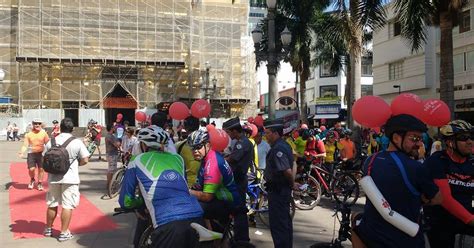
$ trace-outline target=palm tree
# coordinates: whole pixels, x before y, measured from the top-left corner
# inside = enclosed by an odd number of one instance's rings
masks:
[[[353,128],[352,109],[352,105],[361,95],[361,57],[364,50],[364,37],[368,31],[376,30],[384,25],[386,20],[385,15],[385,11],[383,5],[385,1],[381,0],[353,0],[347,1],[341,0],[337,0],[332,2],[335,6],[334,11],[327,13],[323,13],[318,22],[313,28],[319,38],[314,48],[319,57],[315,59],[315,64],[327,63],[331,64],[332,70],[338,71],[342,65],[341,62],[345,60],[347,82],[346,85],[345,100],[348,107],[348,127]],[[330,54],[325,54],[325,49],[329,49]]]
[[[396,17],[402,26],[401,34],[411,42],[412,52],[420,50],[426,42],[425,25],[440,27],[440,64],[442,65],[440,68],[440,99],[447,103],[451,112],[452,118],[454,118],[454,84],[453,61],[453,42],[452,31],[453,27],[457,25],[457,21],[458,14],[467,4],[469,0],[441,0],[431,1],[409,0],[396,0],[394,6],[395,13],[398,13]]]
[[[300,91],[300,103],[301,101],[300,112],[302,123],[308,123],[306,109],[307,111],[306,92],[306,84],[311,72],[311,46],[313,39],[315,36],[312,27],[316,21],[317,13],[319,13],[329,5],[330,1],[298,0],[281,0],[280,2],[281,10],[288,19],[288,27],[292,34],[292,40],[289,61],[293,69],[293,71],[299,75]]]

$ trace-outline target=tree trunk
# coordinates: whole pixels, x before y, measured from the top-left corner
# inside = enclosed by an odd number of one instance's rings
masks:
[[[349,63],[348,65],[347,63],[346,74],[346,82],[345,95],[344,100],[347,106],[347,124],[349,128],[352,128],[353,119],[352,114],[352,107],[353,97],[352,90],[354,86],[353,81],[353,75],[351,63]]]
[[[445,102],[448,106],[451,112],[451,117],[453,120],[455,115],[454,110],[454,84],[453,61],[453,41],[452,34],[453,22],[451,16],[449,12],[445,11],[440,13],[440,79],[440,99]]]
[[[307,111],[306,92],[306,80],[302,80],[302,77],[300,77],[300,100],[301,104],[300,109],[301,119],[302,123],[309,124],[308,122],[307,115]],[[298,73],[300,72],[295,72]]]

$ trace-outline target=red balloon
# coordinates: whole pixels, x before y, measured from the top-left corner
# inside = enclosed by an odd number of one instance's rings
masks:
[[[189,113],[189,109],[186,104],[185,104],[181,102],[174,102],[169,108],[169,114],[172,119],[179,120],[183,120],[187,118],[190,114]]]
[[[248,125],[252,128],[252,132],[250,136],[253,137],[255,137],[256,136],[258,132],[258,128],[255,124],[251,123],[246,124]]]
[[[252,117],[248,117],[247,121],[250,123],[254,123],[254,118]]]
[[[144,112],[140,111],[137,111],[135,114],[135,119],[139,121],[139,122],[143,122],[146,121],[147,117],[147,116]]]
[[[203,118],[209,116],[209,115],[211,111],[211,106],[209,102],[203,99],[199,99],[194,102],[191,107],[191,115],[197,118]]]
[[[322,125],[321,127],[320,125],[320,129],[323,133],[326,129],[326,126]]]
[[[254,124],[260,127],[263,127],[263,121],[264,123],[263,117],[259,115],[260,116],[256,116],[254,120]]]
[[[208,132],[212,130],[216,129],[216,127],[214,125],[210,124],[209,123],[206,127],[206,128]]]
[[[219,152],[224,150],[228,145],[230,140],[228,135],[224,130],[220,129],[214,129],[209,131],[210,140],[211,148]]]
[[[397,97],[392,100],[391,107],[392,115],[407,114],[411,115],[418,118],[419,119],[421,119],[423,110],[423,103],[422,99],[418,96],[414,94],[410,93],[404,93],[397,96]]]
[[[392,113],[389,105],[381,98],[377,96],[364,96],[355,102],[352,108],[352,113],[354,120],[363,126],[371,128],[374,127],[379,127],[383,125],[390,117]]]
[[[440,100],[436,99],[428,99],[423,102],[423,111],[422,118],[421,118],[426,124],[431,126],[440,127],[447,124],[450,121],[451,117],[451,113],[446,103]]]

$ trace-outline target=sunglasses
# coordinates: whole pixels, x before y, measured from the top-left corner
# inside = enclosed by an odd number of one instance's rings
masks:
[[[33,123],[33,125],[41,125],[43,123],[35,123],[37,122]]]
[[[406,138],[414,143],[417,143],[421,141],[422,141],[422,137],[418,136],[409,136]]]
[[[474,140],[473,137],[473,135],[471,134],[461,134],[459,135],[458,135],[455,137],[457,141],[465,141],[470,140],[468,139]]]
[[[201,144],[199,144],[192,147],[190,148],[194,151],[198,150],[203,149],[201,148],[205,146],[205,143]]]

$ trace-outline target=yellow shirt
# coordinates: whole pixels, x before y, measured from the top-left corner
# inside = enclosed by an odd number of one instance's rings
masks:
[[[31,131],[25,135],[24,143],[24,147],[22,148],[22,152],[23,151],[28,148],[30,148],[29,153],[36,153],[43,152],[44,148],[44,145],[49,141],[49,137],[47,133],[43,130],[39,130],[41,131]]]
[[[298,137],[294,142],[294,143],[296,147],[296,149],[295,149],[299,156],[300,155],[304,155],[304,151],[306,147],[306,140],[303,140],[302,137]]]
[[[194,159],[193,153],[190,147],[185,140],[182,141],[175,144],[176,148],[176,149],[179,154],[183,159],[186,170],[186,178],[188,185],[189,188],[193,186],[196,182],[197,176],[201,163],[201,162]],[[180,149],[181,145],[182,147],[180,151]]]
[[[336,149],[336,143],[332,144],[326,143],[325,145],[326,153],[325,162],[328,163],[334,163],[335,161],[334,156]],[[344,147],[341,143],[337,142],[337,146],[339,151],[341,151]]]

